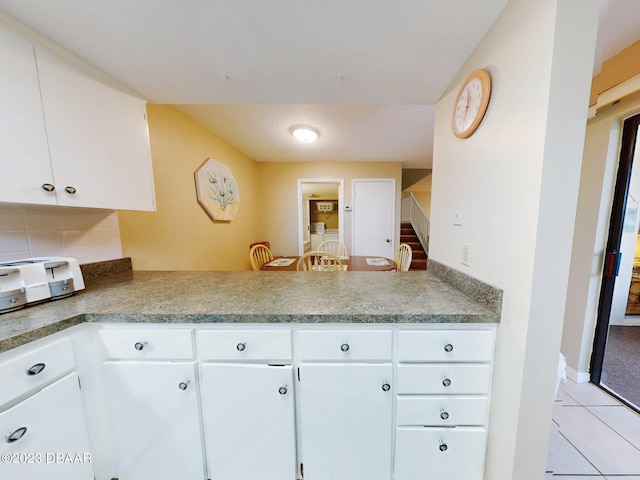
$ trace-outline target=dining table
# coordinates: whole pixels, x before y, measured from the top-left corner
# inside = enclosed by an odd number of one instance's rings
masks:
[[[340,257],[343,264],[347,266],[346,271],[391,271],[397,269],[394,260],[385,257],[367,256],[347,256],[345,257]],[[285,256],[281,257],[277,257],[273,260],[261,266],[260,271],[296,271],[296,266],[301,256]]]

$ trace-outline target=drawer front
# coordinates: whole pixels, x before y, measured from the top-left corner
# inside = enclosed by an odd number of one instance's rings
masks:
[[[72,343],[70,339],[64,339],[28,352],[23,355],[0,364],[0,405],[30,391],[41,388],[55,379],[73,370],[75,365]]]
[[[486,446],[486,430],[482,428],[466,427],[449,429],[443,428],[434,428],[406,427],[397,429],[395,467],[395,480],[422,480],[426,479],[451,480],[482,480],[484,476],[484,470]]]
[[[390,361],[392,357],[392,332],[385,330],[364,331],[352,330],[308,330],[298,332],[297,346],[299,358],[304,361],[324,361],[328,360],[349,361]]]
[[[398,394],[487,394],[490,386],[490,366],[486,364],[475,364],[471,365],[453,364],[410,365],[405,364],[398,367]]]
[[[413,396],[409,397],[400,396],[397,401],[397,425],[451,426],[484,426],[487,420],[488,412],[488,399],[484,396],[468,396],[464,397],[448,396],[417,397]]]
[[[201,360],[226,360],[231,361],[252,360],[275,361],[285,361],[290,362],[292,358],[292,349],[291,332],[287,330],[206,330],[197,332],[197,347],[198,355]]]
[[[491,361],[493,354],[494,332],[489,330],[433,330],[429,331],[400,331],[398,337],[398,354],[400,362],[440,361],[445,362],[487,362]]]
[[[108,359],[192,359],[194,355],[192,329],[156,329],[152,328],[130,329],[117,329],[105,328],[100,330],[99,334]]]

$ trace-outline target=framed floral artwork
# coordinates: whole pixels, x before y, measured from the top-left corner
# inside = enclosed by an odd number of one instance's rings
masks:
[[[196,193],[198,201],[213,220],[220,221],[232,221],[238,211],[240,198],[238,185],[228,166],[212,158],[208,158],[195,172]]]

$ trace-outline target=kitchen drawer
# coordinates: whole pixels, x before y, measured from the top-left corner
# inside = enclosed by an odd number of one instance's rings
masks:
[[[204,360],[227,360],[232,361],[247,360],[280,361],[290,362],[292,358],[292,349],[291,332],[287,330],[204,330],[197,333],[197,348],[199,359]]]
[[[74,369],[75,363],[71,339],[63,339],[28,352],[16,358],[0,363],[0,405],[31,391],[42,388],[47,384]]]
[[[490,366],[486,364],[432,364],[424,365],[404,364],[398,366],[397,394],[487,394],[490,386]]]
[[[417,396],[400,396],[397,400],[397,425],[449,426],[482,426],[486,424],[488,412],[488,398],[484,396],[431,396],[427,397]]]
[[[140,328],[127,329],[111,328],[103,328],[98,332],[108,359],[192,359],[194,355],[192,329],[172,329]]]
[[[416,362],[431,361],[454,362],[490,362],[493,355],[494,332],[489,330],[432,330],[428,331],[400,331],[398,337],[398,356],[400,362]]]
[[[397,428],[395,466],[395,480],[422,480],[426,479],[449,480],[482,480],[484,476],[484,469],[486,446],[486,429],[476,427],[436,428],[413,427]]]
[[[392,332],[385,330],[364,331],[360,330],[303,330],[298,332],[297,345],[299,358],[303,361],[325,361],[329,360],[350,361],[390,361],[392,357]]]

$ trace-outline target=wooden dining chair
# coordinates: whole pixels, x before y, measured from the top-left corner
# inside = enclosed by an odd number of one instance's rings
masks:
[[[318,251],[327,252],[332,253],[340,257],[344,256],[344,257],[348,256],[347,250],[345,245],[341,242],[337,240],[324,240],[318,247]]]
[[[412,250],[410,246],[405,243],[401,243],[397,248],[395,252],[394,259],[398,271],[408,271],[411,264],[412,258]]]
[[[269,248],[263,244],[257,244],[252,246],[249,254],[251,266],[254,271],[259,271],[261,266],[269,262],[274,258]]]
[[[344,265],[338,256],[328,252],[313,251],[305,254],[299,259],[295,269],[298,271],[344,271]]]

